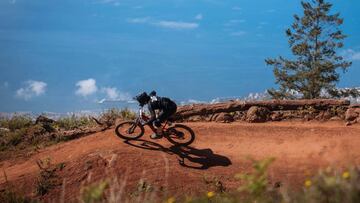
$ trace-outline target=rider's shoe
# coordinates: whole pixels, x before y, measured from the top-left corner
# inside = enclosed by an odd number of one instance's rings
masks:
[[[162,135],[156,134],[158,133],[154,133],[149,137],[152,139],[158,139],[162,138]]]

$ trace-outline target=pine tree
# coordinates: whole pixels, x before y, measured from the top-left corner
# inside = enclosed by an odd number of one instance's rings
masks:
[[[325,91],[334,97],[345,96],[350,94],[359,93],[353,90],[345,91],[338,91],[335,85],[339,80],[339,76],[338,68],[344,72],[350,67],[352,63],[344,60],[342,56],[337,55],[336,50],[343,47],[343,41],[346,36],[342,32],[338,27],[343,23],[343,19],[339,17],[340,13],[330,14],[331,4],[322,0],[311,0],[306,2],[302,0],[301,4],[303,8],[303,16],[294,15],[295,20],[291,27],[286,30],[286,34],[289,39],[288,42],[295,59],[291,60],[280,57],[276,59],[265,59],[267,64],[273,66],[273,71],[276,79],[276,83],[280,85],[279,90],[271,89],[267,92],[274,98],[293,98],[292,92],[296,91],[302,94],[304,99],[308,99],[319,98],[321,91]]]

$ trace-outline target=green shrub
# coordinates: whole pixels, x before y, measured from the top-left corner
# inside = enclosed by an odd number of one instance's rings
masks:
[[[0,151],[2,151],[6,150],[10,147],[12,147],[16,146],[22,142],[27,130],[26,128],[21,128],[23,129],[17,129],[14,131],[10,131],[3,133],[0,137]]]
[[[132,120],[136,118],[136,114],[135,112],[130,110],[131,109],[126,108],[124,110],[123,108],[120,112],[121,114],[121,118],[125,120]]]
[[[104,181],[97,184],[95,184],[82,188],[81,194],[81,198],[82,202],[86,203],[90,203],[103,202],[104,194],[105,190],[109,185],[107,181]]]
[[[330,168],[319,171],[319,173],[312,178],[308,179],[304,182],[304,187],[302,191],[295,190],[295,191],[284,188],[281,190],[274,189],[267,181],[267,168],[275,160],[273,158],[262,160],[259,161],[253,160],[253,172],[249,174],[241,174],[236,176],[245,182],[239,188],[239,193],[230,194],[222,193],[218,193],[210,191],[206,194],[202,196],[194,198],[188,198],[183,201],[176,201],[177,202],[189,202],[193,203],[212,202],[261,202],[272,202],[317,203],[356,203],[360,202],[360,169],[352,168],[341,173]],[[169,198],[168,202],[175,202],[174,198]]]
[[[6,173],[4,172],[5,184],[3,184],[4,188],[1,190],[0,191],[0,202],[3,203],[33,203],[37,202],[37,201],[29,199],[30,198],[26,197],[18,191],[16,191],[14,185],[8,182]]]
[[[247,174],[240,174],[236,175],[236,178],[240,179],[245,183],[237,189],[241,192],[245,192],[247,196],[251,199],[262,202],[269,202],[271,198],[272,198],[271,193],[272,188],[268,188],[268,176],[267,171],[270,164],[276,159],[272,158],[266,158],[268,159],[261,160],[257,160],[251,159],[253,166],[253,170],[251,173]]]
[[[8,189],[7,187],[4,191],[0,192],[0,202],[5,203],[34,203],[38,201],[31,200],[28,198],[17,192],[16,192],[12,189]]]
[[[59,185],[58,176],[57,178],[56,172],[57,170],[61,170],[66,166],[63,163],[56,165],[51,164],[51,159],[49,158],[45,158],[47,159],[39,160],[36,162],[40,170],[38,177],[35,183],[36,193],[38,195],[42,196],[48,193],[50,189],[54,188],[55,186]]]
[[[22,128],[24,129],[18,129],[13,132],[9,132],[7,135],[8,138],[7,145],[10,145],[15,146],[19,144],[22,140],[22,139],[26,132],[26,129]]]
[[[83,127],[95,126],[95,123],[91,118],[83,116],[80,117],[73,115],[69,117],[67,117],[61,118],[56,121],[55,127],[57,127],[61,128],[65,130],[71,130]]]
[[[200,196],[201,197],[190,198],[192,197],[187,197],[182,200],[178,201],[173,197],[169,197],[165,202],[170,203],[180,202],[193,203],[235,203],[242,202],[236,195],[232,195],[223,193],[217,193],[210,191],[205,194]]]
[[[127,108],[123,109],[111,108],[102,113],[99,118],[101,119],[99,120],[111,121],[115,122],[116,118],[121,118],[125,120],[130,120],[135,119],[136,115],[135,112],[134,112]]]
[[[244,191],[255,196],[257,196],[265,192],[267,187],[267,170],[269,166],[275,159],[273,158],[270,158],[262,160],[258,161],[258,160],[251,159],[253,166],[253,172],[248,174],[239,174],[235,177],[242,180],[246,183],[245,184],[237,189],[240,191]]]
[[[303,198],[303,202],[315,203],[351,203],[360,202],[360,173],[359,169],[352,168],[341,173],[330,168],[321,171],[314,177],[305,181],[305,188]]]
[[[98,116],[99,122],[99,124],[103,125],[109,128],[110,127],[115,124],[115,123],[117,119],[128,120],[132,120],[136,118],[136,114],[132,111],[126,108],[124,109],[110,108],[112,109],[109,109],[100,114],[99,118]]]
[[[0,127],[9,129],[10,131],[14,131],[18,129],[26,128],[32,125],[33,123],[33,122],[30,116],[26,115],[20,115],[16,114],[9,118],[0,118]]]

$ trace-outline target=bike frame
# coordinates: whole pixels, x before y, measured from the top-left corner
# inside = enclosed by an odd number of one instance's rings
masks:
[[[145,113],[144,107],[140,107],[138,113],[138,117],[136,119],[136,123],[140,123],[141,125],[145,125],[146,122],[150,119]],[[166,120],[164,124],[163,124],[161,128],[162,128],[163,131],[167,129],[166,128],[168,124],[168,120]],[[154,129],[153,125],[148,124],[151,129],[155,132],[156,132],[155,127]]]

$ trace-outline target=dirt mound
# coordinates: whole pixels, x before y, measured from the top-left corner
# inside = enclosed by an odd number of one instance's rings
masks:
[[[116,180],[124,186],[123,197],[136,198],[135,193],[147,191],[140,188],[150,188],[162,197],[166,195],[201,194],[214,189],[210,180],[220,181],[222,186],[228,190],[236,189],[240,183],[234,178],[234,174],[250,172],[253,164],[246,157],[250,156],[256,159],[261,159],[269,157],[277,157],[269,172],[269,184],[280,183],[285,185],[289,184],[301,187],[306,176],[313,174],[320,168],[329,166],[344,167],[351,165],[360,165],[360,137],[360,124],[347,127],[338,122],[328,122],[324,123],[312,122],[279,122],[250,124],[242,122],[236,122],[228,124],[201,122],[185,124],[192,128],[196,134],[196,141],[189,147],[174,147],[164,139],[154,141],[148,138],[151,131],[148,128],[142,140],[125,142],[117,137],[112,129],[75,140],[40,149],[29,157],[13,159],[0,162],[1,169],[6,173],[7,181],[12,184],[17,185],[19,190],[33,198],[49,200],[57,200],[63,198],[67,202],[76,200],[79,196],[81,187],[104,180],[112,181]],[[39,168],[36,161],[49,159],[54,166],[59,166],[54,175],[56,184],[43,196],[36,196],[34,188],[39,177]],[[0,191],[6,185],[4,176],[0,176]]]
[[[360,107],[350,107],[350,102],[346,100],[315,99],[313,100],[279,100],[257,101],[232,101],[214,104],[197,104],[180,106],[175,117],[179,121],[205,121],[230,122],[236,120],[254,122],[277,121],[298,119],[307,121],[312,120],[319,120],[323,121],[332,120],[340,120],[349,121],[349,119],[357,120],[360,116],[357,112],[360,112]],[[349,117],[346,117],[346,111],[351,108],[356,110],[348,113]]]

